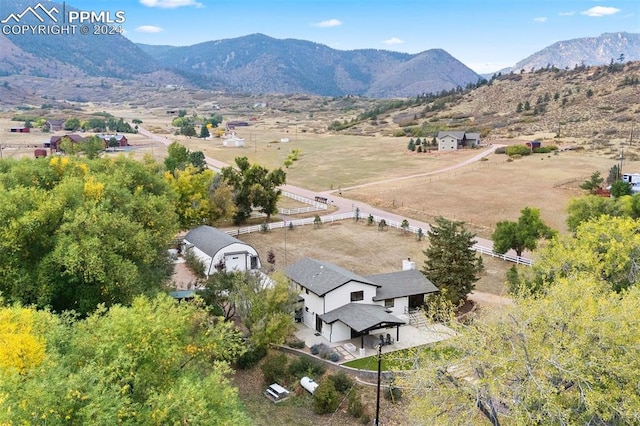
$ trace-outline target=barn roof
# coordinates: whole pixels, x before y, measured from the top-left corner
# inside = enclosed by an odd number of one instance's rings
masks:
[[[193,245],[206,254],[213,257],[223,248],[235,243],[247,245],[247,244],[222,231],[210,226],[203,225],[189,231],[185,236],[184,240]]]
[[[437,287],[421,272],[414,269],[406,270],[369,276],[367,278],[372,281],[380,284],[381,286],[377,291],[373,300],[376,301],[423,294],[434,293],[439,291]]]
[[[352,281],[374,286],[379,287],[381,286],[357,274],[333,264],[306,257],[295,263],[286,267],[284,273],[292,280],[301,286],[320,296],[324,295],[347,283]]]

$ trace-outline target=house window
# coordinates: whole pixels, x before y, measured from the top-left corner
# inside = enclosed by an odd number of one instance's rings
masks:
[[[250,259],[250,269],[257,269],[258,267],[258,257],[256,256],[251,256]]]
[[[350,300],[351,302],[362,301],[364,298],[364,292],[362,291],[357,291],[355,292],[351,292],[350,296]]]
[[[385,299],[385,307],[388,308],[393,308],[394,306],[394,299]]]

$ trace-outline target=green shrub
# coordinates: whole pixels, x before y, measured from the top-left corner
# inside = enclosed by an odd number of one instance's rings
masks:
[[[362,424],[367,425],[371,423],[371,418],[369,414],[365,413],[360,418]]]
[[[506,152],[506,147],[499,147],[497,148],[496,148],[494,152],[497,154],[505,154]]]
[[[348,395],[348,403],[347,410],[349,414],[355,418],[361,418],[364,414],[364,407],[361,400],[360,396],[356,389],[352,389]]]
[[[295,339],[288,342],[287,345],[292,348],[301,349],[305,347],[305,342],[299,339]]]
[[[326,369],[324,365],[305,356],[301,356],[289,362],[288,371],[289,375],[297,379],[307,376],[313,378],[317,378],[323,375]]]
[[[266,356],[267,352],[266,347],[262,346],[251,348],[246,352],[237,360],[236,365],[239,369],[248,369],[252,367],[257,364],[260,360]]]
[[[287,359],[285,355],[281,353],[270,357],[265,360],[261,367],[265,384],[268,384],[286,381],[287,367]]]
[[[184,254],[185,263],[188,268],[196,276],[200,278],[205,278],[205,266],[203,262],[194,254],[193,250],[186,250]]]
[[[402,398],[402,390],[398,387],[392,385],[385,389],[384,394],[385,399],[393,403],[397,402],[398,401]]]
[[[539,154],[550,153],[552,150],[548,147],[538,147],[540,148],[535,148],[533,151],[533,153]]]
[[[344,394],[348,391],[354,386],[354,382],[348,375],[343,372],[339,372],[330,376],[329,377],[333,380],[335,388],[338,392]],[[355,416],[358,417],[360,416]]]
[[[506,147],[506,154],[510,156],[519,155],[523,156],[532,154],[530,148],[524,145],[511,145]]]
[[[321,382],[314,393],[314,398],[313,411],[317,414],[326,414],[334,412],[338,407],[340,403],[340,395],[336,390],[333,381],[329,378],[327,378]]]

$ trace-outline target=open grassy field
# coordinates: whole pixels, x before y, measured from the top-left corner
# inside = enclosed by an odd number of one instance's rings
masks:
[[[425,240],[418,242],[414,234],[406,234],[396,229],[378,230],[377,226],[367,226],[364,222],[356,223],[350,220],[326,223],[320,228],[309,226],[296,227],[292,230],[279,229],[266,233],[241,234],[238,238],[256,248],[266,266],[266,253],[271,250],[275,255],[275,269],[280,269],[305,257],[310,257],[333,263],[364,276],[401,270],[403,259],[411,258],[416,264],[416,268],[420,269],[425,259],[423,252],[429,242]],[[504,284],[506,271],[513,264],[483,255],[485,270],[476,285],[478,291],[499,295],[504,295],[507,291]]]
[[[472,225],[479,236],[489,238],[497,222],[503,220],[516,220],[524,207],[534,207],[540,209],[543,220],[553,228],[566,233],[566,208],[570,199],[584,195],[578,186],[596,171],[600,171],[602,176],[606,176],[610,167],[616,164],[613,160],[581,152],[563,152],[556,155],[533,155],[509,162],[505,155],[493,154],[488,160],[435,176],[418,178],[386,184],[380,184],[343,192],[345,197],[363,201],[383,209],[412,218],[428,221],[438,215],[453,219],[462,220]],[[640,165],[636,162],[623,165],[626,170],[640,170]]]
[[[612,165],[616,164],[615,149],[603,150],[565,151],[555,155],[534,155],[509,162],[505,155],[493,154],[483,161],[445,173],[388,182],[384,180],[438,171],[462,162],[477,154],[477,149],[446,153],[409,153],[406,148],[409,139],[384,136],[356,136],[331,134],[321,130],[326,117],[304,118],[299,114],[288,117],[283,114],[272,116],[268,113],[259,114],[250,127],[238,127],[238,134],[246,140],[246,148],[224,148],[220,139],[206,140],[172,135],[171,118],[164,109],[143,110],[139,108],[111,107],[110,113],[117,117],[141,119],[145,128],[183,144],[192,150],[201,150],[211,157],[230,163],[238,156],[244,156],[269,168],[282,167],[285,159],[292,149],[300,149],[299,160],[286,170],[288,183],[317,191],[342,189],[367,183],[375,184],[342,192],[344,197],[365,202],[407,217],[427,221],[438,215],[464,221],[481,237],[489,238],[497,222],[501,220],[515,220],[524,206],[540,208],[544,220],[555,229],[565,233],[566,207],[570,199],[583,194],[577,186],[597,170],[605,177]],[[0,119],[2,133],[3,157],[31,156],[35,146],[39,146],[50,136],[35,128],[31,134],[9,134],[8,129],[23,123],[10,121],[11,115],[5,113]],[[161,162],[167,152],[164,147],[152,144],[140,135],[128,135],[136,148],[126,154],[138,159],[148,154]],[[640,161],[625,162],[622,170],[630,172],[640,171]],[[105,110],[105,105],[84,104],[83,114]],[[247,116],[234,109],[218,111],[226,117]],[[522,140],[496,140],[495,143],[522,143]],[[281,138],[289,138],[290,142],[280,143]]]

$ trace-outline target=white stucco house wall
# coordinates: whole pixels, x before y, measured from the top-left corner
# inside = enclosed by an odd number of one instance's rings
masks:
[[[337,342],[368,334],[371,331],[406,324],[395,315],[406,314],[411,307],[420,306],[424,303],[424,295],[439,291],[421,272],[410,268],[416,264],[409,262],[406,270],[385,274],[364,277],[333,264],[310,258],[304,258],[284,269],[285,274],[296,287],[302,302],[302,311],[298,317],[307,326],[314,329],[330,342]]]
[[[257,252],[253,247],[218,229],[207,225],[203,225],[189,231],[185,236],[183,242],[183,251],[191,250],[196,257],[202,261],[205,266],[205,274],[208,276],[218,272],[218,267],[227,272],[238,271],[243,272],[257,270],[262,266]]]

